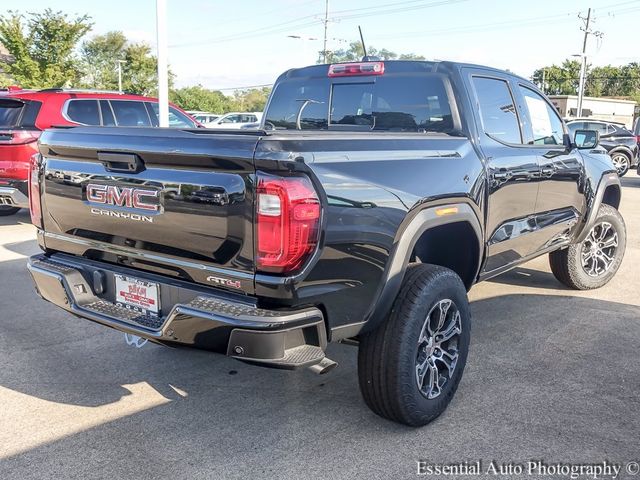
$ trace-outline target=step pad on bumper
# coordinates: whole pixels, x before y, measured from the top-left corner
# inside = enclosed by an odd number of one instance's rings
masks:
[[[203,288],[186,282],[179,284],[173,279],[167,284],[159,277],[82,258],[61,254],[51,256],[37,255],[29,258],[28,267],[40,295],[46,300],[79,316],[161,344],[193,346],[226,354],[245,361],[280,368],[295,368],[312,365],[321,361],[327,344],[326,329],[322,313],[318,308],[308,307],[295,310],[266,310],[250,304],[245,300],[212,290],[210,294],[203,294]],[[115,303],[96,294],[88,280],[94,278],[96,272],[111,279],[118,273],[149,280],[159,285],[159,291],[167,293],[166,299],[183,298],[167,304],[159,317],[145,315]]]
[[[109,317],[116,318],[154,330],[159,330],[164,322],[162,318],[143,315],[137,312],[128,309],[119,305],[103,300],[98,300],[98,301],[84,305],[83,308],[90,311]]]

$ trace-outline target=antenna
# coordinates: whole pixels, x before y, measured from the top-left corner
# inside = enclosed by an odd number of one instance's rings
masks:
[[[362,30],[360,26],[358,26],[361,42],[363,49],[364,56],[363,60],[366,60],[367,56],[367,52],[366,47],[363,36]]]

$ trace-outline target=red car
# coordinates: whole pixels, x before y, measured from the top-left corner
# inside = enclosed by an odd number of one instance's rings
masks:
[[[158,126],[158,99],[114,92],[82,90],[50,89],[36,91],[10,87],[0,92],[0,217],[14,214],[21,208],[29,208],[27,183],[30,158],[37,150],[37,141],[42,131],[53,126],[70,126],[87,125],[110,126]],[[195,128],[201,126],[185,112],[176,106],[170,105],[169,126],[177,128]]]

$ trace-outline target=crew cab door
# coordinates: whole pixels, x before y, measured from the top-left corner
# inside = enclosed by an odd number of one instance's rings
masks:
[[[468,77],[471,87],[478,131],[478,144],[485,158],[488,181],[486,220],[487,259],[483,272],[493,272],[520,260],[533,252],[529,236],[535,230],[535,221],[533,217],[538,191],[539,166],[537,158],[537,152],[525,147],[518,110],[512,88],[507,77],[502,77],[499,73],[471,70],[472,74]]]
[[[534,253],[543,250],[568,240],[571,227],[576,223],[584,206],[584,195],[579,192],[579,183],[583,170],[582,157],[576,148],[564,139],[565,127],[555,108],[538,92],[528,86],[519,83],[515,90],[519,98],[524,137],[528,149],[536,154],[540,169],[539,189],[535,209],[535,219],[536,229],[531,238]]]

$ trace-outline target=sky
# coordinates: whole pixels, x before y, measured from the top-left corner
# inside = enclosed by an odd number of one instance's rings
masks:
[[[358,24],[362,27],[367,45],[400,53],[416,53],[432,59],[472,62],[510,70],[528,78],[537,67],[558,63],[581,51],[583,35],[579,13],[586,15],[587,7],[592,7],[593,29],[603,33],[602,37],[589,36],[587,51],[589,64],[598,65],[618,65],[640,61],[640,50],[634,37],[640,25],[640,0],[528,0],[329,0],[328,49],[335,50],[359,39]],[[170,69],[175,73],[177,87],[197,84],[231,93],[236,88],[270,84],[286,69],[315,63],[324,33],[325,0],[168,0],[168,36]],[[155,0],[119,0],[99,1],[56,0],[53,8],[51,0],[24,0],[20,5],[21,12],[40,11],[48,7],[70,14],[89,14],[94,24],[89,36],[120,29],[131,41],[144,41],[156,48]]]

